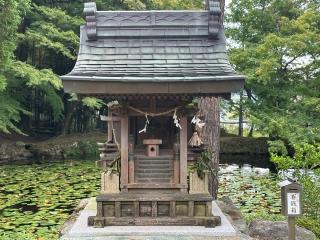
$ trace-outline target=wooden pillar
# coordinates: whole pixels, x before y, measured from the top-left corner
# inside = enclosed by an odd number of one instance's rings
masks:
[[[211,166],[213,171],[213,175],[210,170],[209,181],[209,192],[216,200],[218,191],[218,180],[219,158],[219,152],[220,146],[219,142],[220,134],[220,101],[219,97],[202,97],[199,102],[199,116],[204,119],[205,123],[206,123],[204,127],[200,130],[200,136],[208,150],[212,152],[212,157]]]
[[[108,135],[107,138],[107,142],[111,142],[113,139],[112,127],[112,123],[111,121],[113,120],[109,120],[108,122],[107,120],[107,131]],[[108,117],[111,118],[112,118],[112,113],[110,109],[108,109]]]
[[[187,134],[187,118],[186,116],[182,116],[180,120],[180,124],[182,129],[180,131],[180,183],[182,186],[181,191],[187,191],[187,141],[188,143]]]
[[[129,134],[128,129],[129,125],[128,121],[128,117],[129,116],[125,115],[121,117],[121,171],[120,175],[121,191],[127,191],[126,185],[128,184],[128,136]]]
[[[128,146],[129,151],[128,158],[128,164],[129,168],[128,173],[129,177],[128,178],[129,183],[134,183],[135,176],[134,175],[135,166],[134,163],[134,145],[131,141]]]
[[[295,221],[295,217],[288,217],[288,240],[296,240],[296,234]]]
[[[173,181],[175,184],[179,184],[180,182],[180,166],[179,162],[180,158],[179,149],[179,143],[174,143],[173,152],[174,152],[173,167],[174,173],[173,177]]]

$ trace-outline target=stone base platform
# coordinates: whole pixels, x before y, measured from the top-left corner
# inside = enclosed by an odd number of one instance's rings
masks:
[[[88,226],[88,217],[96,215],[97,208],[95,200],[93,197],[88,204],[85,209],[80,212],[75,222],[71,225],[63,236],[61,236],[60,240],[131,240],[240,240],[240,237],[215,202],[212,202],[212,209],[215,215],[221,217],[221,225],[214,228],[207,228],[203,226],[109,226],[102,228],[97,228]]]
[[[152,193],[144,192],[120,192],[122,193],[108,194],[102,194],[97,197],[97,216],[88,218],[88,225],[97,227],[112,226],[151,226],[155,225],[182,226],[199,226],[214,227],[220,225],[221,221],[219,216],[214,216],[212,213],[212,198],[209,193],[193,194],[178,192],[171,192],[167,193],[163,192],[156,192]]]

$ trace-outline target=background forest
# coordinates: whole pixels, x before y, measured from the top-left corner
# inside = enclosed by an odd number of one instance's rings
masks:
[[[82,99],[82,103],[76,100],[76,96],[72,96],[64,93],[58,76],[68,73],[72,68],[75,62],[79,46],[79,26],[85,22],[81,19],[84,1],[10,0],[0,0],[0,8],[1,37],[0,56],[0,132],[8,132],[15,131],[20,133],[33,134],[39,132],[54,132],[55,134],[64,133],[89,131],[95,116],[95,108],[101,107],[101,102],[88,98]],[[195,1],[189,0],[185,1],[151,0],[146,1],[128,0],[96,0],[98,9],[111,10],[123,9],[127,10],[160,9],[164,8],[173,9],[179,8],[185,9],[202,7],[202,1]]]
[[[229,57],[237,71],[247,76],[245,89],[240,95],[240,101],[226,103],[230,110],[249,120],[255,130],[270,136],[274,140],[282,139],[286,144],[302,142],[314,143],[319,141],[320,114],[319,43],[319,23],[320,19],[319,8],[320,3],[315,0],[242,0],[230,2],[226,15],[227,36],[230,42]],[[39,132],[52,132],[56,134],[88,131],[95,125],[96,110],[102,106],[103,102],[88,98],[76,102],[76,96],[64,93],[58,76],[68,73],[72,68],[75,62],[79,45],[79,26],[84,23],[82,17],[83,1],[11,0],[0,0],[0,42],[0,131],[33,134]],[[97,0],[98,9],[108,10],[125,9],[141,10],[146,9],[178,9],[203,8],[203,1],[199,0],[133,0]]]

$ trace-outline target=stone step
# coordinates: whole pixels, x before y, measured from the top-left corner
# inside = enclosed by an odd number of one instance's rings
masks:
[[[145,160],[139,160],[135,162],[138,164],[161,164],[159,165],[164,164],[172,164],[173,162],[174,161],[166,160],[151,160],[153,161]]]
[[[150,171],[157,170],[162,170],[160,171],[164,170],[169,171],[167,172],[173,171],[173,166],[168,166],[170,165],[164,166],[158,166],[150,165],[152,166],[147,166],[139,165],[141,166],[136,166],[135,169],[135,171],[152,170]]]
[[[173,173],[173,169],[142,169],[140,168],[136,170],[135,173],[137,174],[152,173]]]
[[[163,158],[153,157],[144,158],[136,157],[137,160],[153,161],[173,161],[173,159],[171,158],[166,158],[168,157]]]
[[[167,183],[171,182],[171,179],[169,178],[145,178],[147,179],[136,178],[136,181],[139,183]]]
[[[139,159],[148,160],[152,159],[157,160],[167,160],[165,159],[172,161],[173,159],[172,155],[167,155],[151,156],[153,157],[142,155],[137,155],[136,158]]]
[[[137,165],[135,166],[136,170],[152,169],[160,169],[173,170],[173,165],[155,165],[157,166],[153,165]]]
[[[139,173],[135,175],[137,176],[135,177],[140,178],[169,178],[173,175],[170,173]]]

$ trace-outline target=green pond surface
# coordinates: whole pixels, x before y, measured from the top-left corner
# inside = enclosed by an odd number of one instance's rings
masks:
[[[80,161],[78,162],[50,163],[38,165],[16,166],[6,166],[0,167],[0,239],[20,240],[35,239],[42,240],[53,239],[58,239],[60,228],[74,210],[79,203],[81,199],[97,195],[100,184],[100,171],[95,165],[95,161]],[[236,167],[225,166],[221,166],[219,196],[228,195],[241,210],[248,219],[258,213],[264,213],[270,216],[280,216],[280,194],[277,185],[277,179],[271,175],[262,176],[251,172],[246,172]]]

